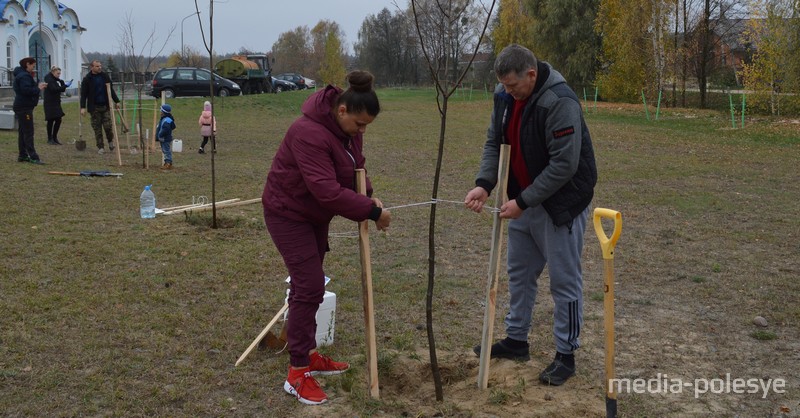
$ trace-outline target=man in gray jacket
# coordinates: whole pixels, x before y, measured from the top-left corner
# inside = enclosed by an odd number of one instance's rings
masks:
[[[497,183],[497,170],[501,144],[509,144],[511,148],[508,193],[509,201],[500,207],[500,218],[510,219],[508,230],[508,264],[510,308],[505,320],[507,337],[491,346],[491,357],[526,361],[530,359],[528,339],[537,289],[537,280],[547,264],[550,278],[550,286],[555,305],[553,330],[556,347],[555,359],[538,376],[542,383],[559,386],[575,374],[574,351],[578,348],[583,309],[581,256],[585,229],[597,174],[591,139],[584,120],[579,100],[562,76],[547,63],[538,61],[531,51],[517,44],[512,44],[502,50],[496,59],[494,69],[500,83],[494,94],[494,107],[475,187],[465,196],[465,206],[479,213]],[[476,345],[474,351],[479,355],[481,347]]]

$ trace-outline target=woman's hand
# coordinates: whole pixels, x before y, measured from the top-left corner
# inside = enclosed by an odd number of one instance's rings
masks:
[[[387,210],[382,210],[379,219],[375,221],[376,226],[379,231],[384,231],[388,230],[391,220],[391,213]]]

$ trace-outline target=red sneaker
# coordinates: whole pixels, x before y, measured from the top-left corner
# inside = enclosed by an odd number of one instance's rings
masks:
[[[321,388],[319,384],[314,378],[308,367],[298,369],[294,369],[290,367],[287,378],[284,384],[284,390],[288,393],[296,397],[301,403],[309,405],[318,405],[327,401],[327,396]]]
[[[333,361],[330,357],[322,355],[318,352],[315,352],[310,355],[310,371],[311,375],[335,375],[343,373],[349,369],[349,364],[345,362],[339,362]]]

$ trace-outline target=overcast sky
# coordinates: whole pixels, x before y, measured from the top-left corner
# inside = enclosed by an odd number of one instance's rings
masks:
[[[304,25],[310,29],[322,19],[332,20],[338,23],[345,33],[347,48],[351,51],[361,25],[367,15],[375,15],[385,7],[392,11],[396,11],[395,2],[405,8],[407,0],[303,0],[299,1],[247,0],[214,0],[214,49],[220,54],[236,52],[243,47],[255,52],[268,52],[280,34]],[[119,52],[120,23],[124,22],[126,13],[130,13],[134,26],[136,48],[140,49],[155,25],[158,47],[163,43],[170,27],[176,28],[165,49],[165,54],[181,49],[181,22],[183,21],[183,44],[198,51],[205,52],[196,16],[191,16],[195,11],[195,0],[132,0],[128,1],[108,0],[59,0],[76,12],[81,25],[88,30],[81,37],[82,49],[87,52]],[[208,37],[209,10],[210,0],[197,0],[205,30]]]

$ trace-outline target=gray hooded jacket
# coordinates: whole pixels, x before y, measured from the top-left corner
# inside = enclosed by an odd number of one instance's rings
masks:
[[[547,62],[540,62],[537,71],[537,80],[532,94],[523,112],[520,130],[520,148],[532,183],[522,191],[511,171],[507,193],[514,200],[522,210],[542,204],[557,226],[568,224],[590,204],[597,179],[597,171],[591,139],[584,120],[579,100],[560,73],[556,72]],[[490,192],[496,186],[500,144],[508,143],[505,135],[508,121],[514,100],[504,89],[502,85],[497,86],[494,96],[494,108],[476,184]]]

